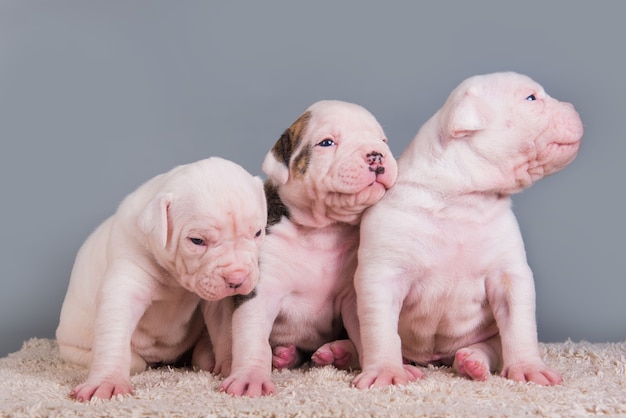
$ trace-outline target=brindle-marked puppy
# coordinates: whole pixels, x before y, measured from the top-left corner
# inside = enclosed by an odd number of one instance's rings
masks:
[[[268,177],[265,185],[270,209],[268,234],[260,256],[260,277],[255,296],[244,301],[235,311],[233,318],[233,354],[232,373],[219,388],[231,394],[254,396],[271,393],[275,390],[271,379],[272,361],[272,347],[294,344],[300,350],[312,352],[322,345],[340,337],[343,330],[342,320],[358,325],[356,318],[341,317],[347,312],[356,313],[353,306],[355,299],[352,282],[356,263],[356,253],[359,237],[359,224],[362,212],[381,198],[397,177],[396,163],[387,145],[383,130],[373,115],[361,106],[339,101],[322,101],[314,104],[289,127],[266,156],[263,168]],[[275,352],[274,365],[279,367],[292,365],[295,356],[293,351]]]

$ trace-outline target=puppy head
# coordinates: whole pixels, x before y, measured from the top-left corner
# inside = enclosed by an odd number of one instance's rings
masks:
[[[397,178],[397,166],[382,128],[373,115],[361,106],[347,102],[326,100],[313,104],[286,130],[266,156],[262,169],[268,176],[268,180],[278,188],[278,194],[296,222],[310,226],[319,227],[335,222],[358,223],[364,210],[378,201]]]
[[[454,90],[440,111],[438,139],[446,151],[453,155],[457,166],[461,166],[476,190],[496,190],[501,193],[508,194],[522,190],[541,178],[560,170],[569,164],[577,154],[583,132],[582,122],[571,104],[558,101],[546,94],[541,86],[526,76],[510,72],[477,76],[467,79]]]
[[[266,202],[260,178],[253,177],[239,165],[219,158],[210,158],[177,168],[167,174],[168,178],[161,191],[148,204],[139,217],[139,226],[144,233],[155,258],[183,287],[207,300],[217,300],[236,294],[247,294],[253,290],[258,281],[258,253],[265,234],[264,230],[267,218]]]

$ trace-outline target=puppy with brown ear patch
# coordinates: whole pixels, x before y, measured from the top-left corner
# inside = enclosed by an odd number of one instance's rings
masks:
[[[271,379],[272,366],[287,367],[295,363],[295,349],[311,353],[324,344],[340,338],[344,332],[344,322],[350,335],[350,327],[358,329],[353,282],[359,236],[359,224],[363,211],[378,201],[393,184],[398,176],[396,163],[387,145],[383,130],[373,115],[359,105],[338,101],[321,101],[314,104],[287,129],[264,159],[263,170],[268,176],[265,186],[269,215],[268,234],[260,256],[260,279],[254,296],[243,301],[233,314],[233,355],[232,372],[219,388],[231,394],[254,396],[272,393],[275,389]],[[278,347],[273,358],[272,347]]]
[[[124,199],[116,212],[99,226],[84,243],[76,258],[56,334],[61,356],[66,361],[89,368],[87,380],[72,390],[71,397],[81,401],[131,393],[130,374],[142,371],[150,364],[173,362],[193,346],[204,330],[210,336],[216,357],[205,350],[195,350],[193,362],[208,367],[230,362],[230,315],[232,308],[230,296],[249,293],[255,286],[259,277],[258,254],[264,235],[267,213],[262,181],[232,162],[218,158],[210,158],[175,168],[148,181]]]

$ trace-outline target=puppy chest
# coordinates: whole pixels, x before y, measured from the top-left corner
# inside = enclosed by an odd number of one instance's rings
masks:
[[[336,246],[329,248],[318,248],[302,245],[298,242],[290,243],[286,242],[273,248],[269,247],[264,248],[264,252],[260,261],[261,277],[269,276],[284,284],[285,291],[297,297],[305,299],[309,304],[314,306],[326,300],[338,291],[351,283],[356,264],[356,251],[354,247]]]
[[[413,231],[413,239],[414,245],[408,258],[407,268],[413,272],[424,287],[440,284],[445,287],[467,281],[482,281],[490,271],[496,270],[513,258],[511,254],[516,252],[515,245],[511,245],[509,237],[515,235],[498,222],[490,222],[478,220],[472,221],[461,219],[433,219],[430,226]]]

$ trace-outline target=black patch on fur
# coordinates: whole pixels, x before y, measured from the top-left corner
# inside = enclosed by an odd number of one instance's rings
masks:
[[[242,294],[235,295],[232,297],[234,306],[234,309],[236,309],[244,303],[249,300],[253,298],[257,295],[256,288],[246,295],[240,295]]]
[[[273,225],[279,223],[283,216],[289,218],[289,211],[282,201],[278,193],[278,187],[267,179],[264,185],[264,189],[267,202],[267,210],[268,218],[266,228],[266,233],[269,233],[268,228]]]

